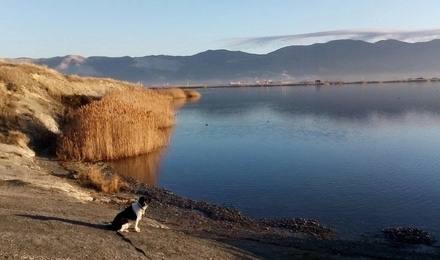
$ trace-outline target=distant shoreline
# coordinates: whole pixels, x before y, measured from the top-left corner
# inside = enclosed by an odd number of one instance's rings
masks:
[[[183,85],[161,86],[163,87],[156,86],[150,87],[154,89],[159,88],[178,88],[191,89],[214,88],[229,88],[252,87],[272,87],[295,86],[323,86],[346,85],[357,85],[380,84],[385,84],[408,83],[423,83],[440,82],[440,78],[435,77],[433,78],[424,78],[420,77],[420,78],[396,80],[373,80],[365,81],[361,80],[353,81],[323,81],[319,80],[311,81],[293,82],[281,83],[268,83],[262,84],[252,83],[230,84],[208,85]]]

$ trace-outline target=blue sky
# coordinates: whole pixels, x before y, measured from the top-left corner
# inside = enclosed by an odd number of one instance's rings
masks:
[[[412,41],[411,35],[421,30],[440,29],[440,0],[361,0],[225,0],[219,1],[197,0],[107,0],[0,0],[0,57],[47,57],[68,54],[118,56],[141,56],[153,54],[190,55],[208,49],[217,49],[222,48],[262,53],[290,44],[306,44],[325,41],[335,38],[357,38],[344,32],[362,33],[358,38],[364,39],[366,33],[377,32],[384,32],[382,37],[400,37],[401,31],[411,31],[400,39]],[[428,31],[421,40],[436,37],[439,32]],[[308,33],[318,33],[319,37],[303,37]],[[332,31],[321,38],[319,32]],[[372,41],[378,38],[365,38]],[[280,36],[275,39],[268,36]]]

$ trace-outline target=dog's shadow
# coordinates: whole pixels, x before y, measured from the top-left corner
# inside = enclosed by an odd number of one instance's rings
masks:
[[[28,218],[41,221],[57,221],[67,223],[69,224],[82,226],[94,228],[104,230],[111,230],[111,225],[109,224],[102,224],[90,223],[78,220],[75,220],[63,218],[52,216],[37,215],[25,214],[17,214],[16,216]]]

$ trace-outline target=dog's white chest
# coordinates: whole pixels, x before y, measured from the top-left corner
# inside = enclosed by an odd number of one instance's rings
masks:
[[[132,208],[134,212],[136,215],[137,219],[141,219],[144,214],[147,207],[146,205],[144,208],[141,208],[137,202],[135,202],[132,204]]]

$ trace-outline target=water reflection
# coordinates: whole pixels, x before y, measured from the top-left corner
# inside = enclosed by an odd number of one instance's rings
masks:
[[[151,185],[156,185],[157,183],[159,169],[161,160],[165,152],[165,148],[160,149],[160,150],[144,155],[122,159],[110,162],[111,165],[116,173],[120,174],[120,175],[133,178],[143,183]]]
[[[173,106],[175,110],[176,111],[182,108],[185,104],[189,104],[197,102],[202,97],[188,97],[190,98],[182,99],[183,98],[178,99],[174,99],[173,102]]]
[[[183,107],[186,102],[186,100],[181,98],[179,99],[174,99],[173,102],[173,107],[176,111]]]
[[[158,182],[158,174],[162,158],[165,153],[167,148],[163,147],[153,152],[143,155],[132,157],[125,158],[118,160],[111,161],[109,162],[115,172],[120,175],[132,178],[142,183],[152,185],[156,185]],[[177,99],[173,100],[173,108],[177,111],[187,104],[191,104],[197,102],[201,97],[192,97],[185,99]],[[160,130],[160,136],[164,135],[168,140],[168,144],[171,137],[174,128],[168,128]]]
[[[366,119],[373,113],[378,113],[389,116],[400,116],[410,111],[415,112],[425,112],[438,113],[440,109],[440,88],[437,84],[431,83],[423,84],[403,83],[401,84],[377,85],[356,85],[311,87],[285,87],[226,89],[207,89],[202,91],[203,99],[195,105],[184,108],[195,110],[199,113],[204,113],[206,117],[213,118],[227,116],[233,116],[237,113],[246,113],[262,107],[270,108],[276,112],[285,114],[289,116],[303,114],[326,116],[336,119]]]
[[[166,150],[166,147],[163,147],[147,154],[138,156],[125,158],[118,160],[111,161],[109,162],[115,172],[120,175],[132,178],[140,182],[151,185],[156,185],[161,160]],[[167,139],[167,145],[169,144],[170,140],[173,130],[173,128],[167,128],[159,130],[158,134],[158,138],[163,138]]]

